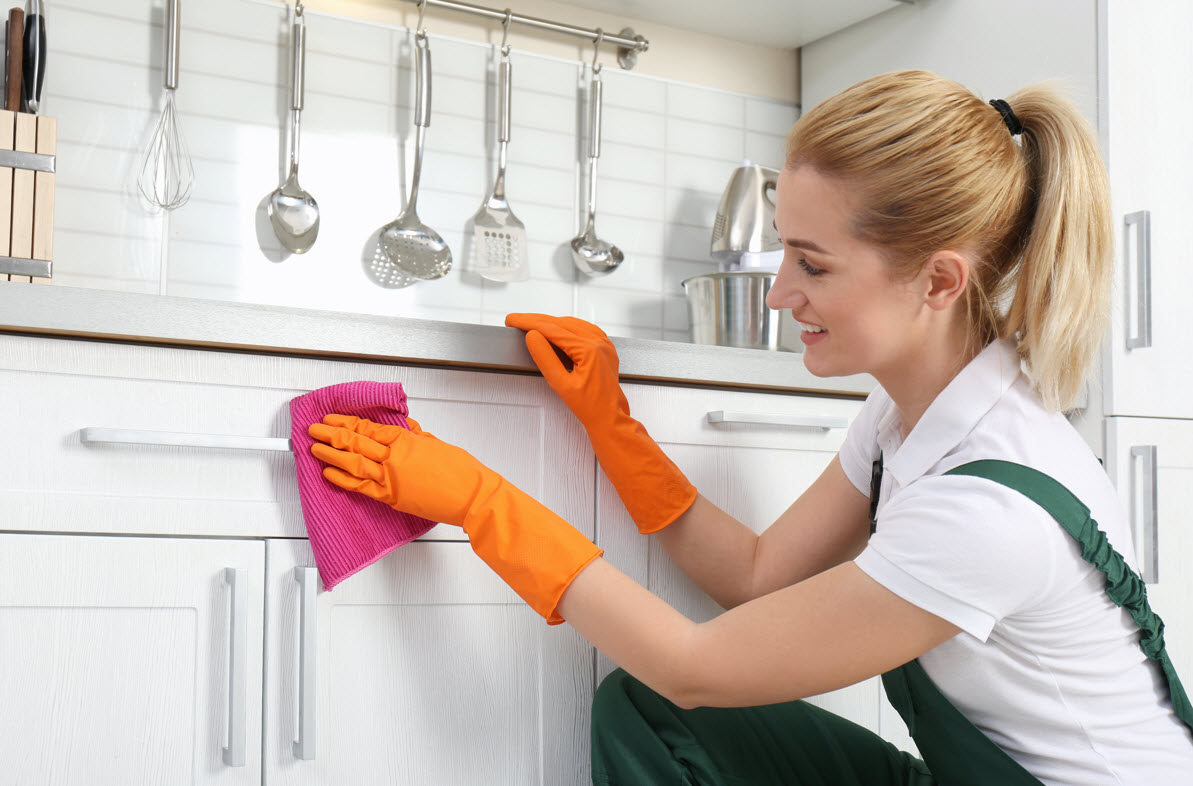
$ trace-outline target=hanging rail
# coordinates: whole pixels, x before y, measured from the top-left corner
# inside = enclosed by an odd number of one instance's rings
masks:
[[[508,19],[510,23],[581,37],[596,42],[600,36],[600,30],[581,27],[508,12],[504,9],[497,9],[479,6],[455,0],[402,0],[420,6],[424,1],[426,6],[446,9],[480,16],[503,23]],[[618,46],[618,62],[624,69],[632,69],[636,62],[637,53],[646,51],[649,47],[649,41],[640,35],[635,35],[633,29],[626,27],[616,35],[604,33],[603,42]]]

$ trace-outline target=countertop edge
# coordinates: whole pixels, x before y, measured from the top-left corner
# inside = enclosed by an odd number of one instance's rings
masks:
[[[0,281],[0,331],[43,336],[157,344],[195,348],[491,370],[506,372],[538,373],[518,330],[504,327],[318,310],[160,295]],[[632,338],[612,337],[618,352],[623,380],[856,397],[867,395],[877,384],[867,375],[821,379],[807,371],[799,354]]]

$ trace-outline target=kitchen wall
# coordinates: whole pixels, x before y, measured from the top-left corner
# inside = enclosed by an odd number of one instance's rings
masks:
[[[513,124],[507,185],[510,205],[528,228],[532,278],[529,282],[498,285],[469,272],[471,218],[491,188],[496,157],[493,44],[439,35],[428,17],[433,66],[433,111],[419,200],[419,216],[449,242],[457,262],[446,278],[393,289],[377,285],[370,277],[377,229],[400,212],[413,158],[413,36],[404,27],[307,9],[307,91],[303,125],[301,184],[318,199],[323,214],[319,241],[305,256],[286,255],[273,237],[264,211],[265,200],[285,172],[289,25],[286,6],[262,0],[207,0],[184,3],[178,111],[196,170],[195,192],[189,204],[170,214],[152,214],[136,191],[136,176],[162,101],[163,3],[146,0],[58,0],[51,16],[52,56],[46,80],[45,112],[60,118],[55,284],[499,325],[510,310],[540,310],[594,319],[614,334],[687,341],[687,315],[680,280],[715,268],[706,254],[716,203],[731,171],[744,158],[775,166],[781,159],[783,136],[798,114],[793,103],[604,67],[604,127],[598,197],[597,233],[626,250],[626,263],[607,278],[590,280],[574,271],[566,242],[578,231],[582,209],[587,66],[573,59],[513,50]]]

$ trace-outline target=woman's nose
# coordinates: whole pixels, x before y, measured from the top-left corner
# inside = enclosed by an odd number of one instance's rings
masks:
[[[773,310],[799,307],[807,301],[798,285],[796,278],[791,272],[791,265],[784,262],[780,267],[766,297],[766,305]]]

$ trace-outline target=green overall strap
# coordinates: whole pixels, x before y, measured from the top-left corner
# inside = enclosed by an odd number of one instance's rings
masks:
[[[1141,630],[1140,646],[1145,655],[1160,664],[1167,681],[1174,714],[1193,730],[1193,708],[1164,646],[1164,623],[1149,607],[1144,580],[1129,567],[1121,555],[1112,547],[1085,505],[1064,486],[1050,476],[1024,465],[1000,460],[978,460],[950,470],[945,475],[966,475],[988,479],[1020,492],[1041,506],[1080,544],[1082,557],[1106,576],[1106,594],[1119,606],[1125,608]]]

